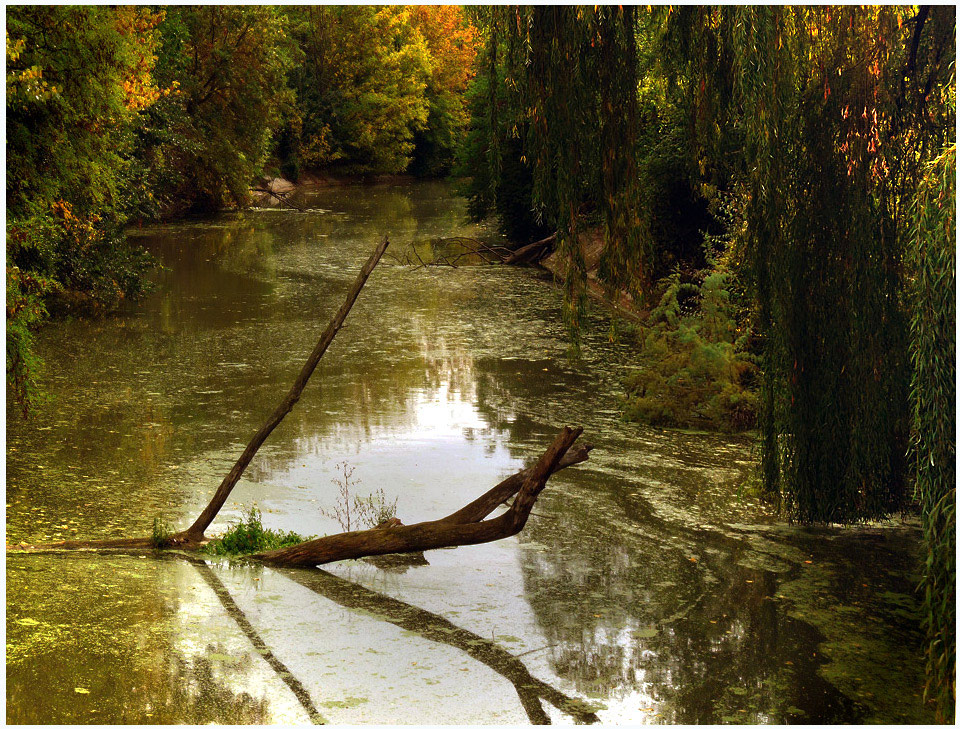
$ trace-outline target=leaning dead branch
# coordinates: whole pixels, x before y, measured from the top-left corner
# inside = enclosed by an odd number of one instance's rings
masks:
[[[385,236],[363,266],[344,302],[321,336],[290,390],[267,420],[254,435],[233,467],[224,479],[208,505],[196,520],[187,530],[171,537],[170,544],[179,547],[202,543],[205,530],[215,518],[248,465],[267,438],[298,402],[307,383],[322,357],[340,329],[364,285],[389,244],[389,239]]]
[[[537,484],[560,470],[586,461],[593,446],[585,444],[569,446],[583,430],[579,428],[565,428],[535,465],[511,475],[462,508],[438,520],[405,526],[395,519],[371,529],[330,536],[275,551],[252,555],[256,559],[275,565],[311,566],[344,559],[389,554],[422,552],[429,549],[481,543],[511,536],[522,529],[539,492]],[[133,539],[59,542],[42,545],[22,546],[14,548],[26,552],[42,551],[47,553],[86,550],[134,554],[153,547],[149,538]],[[488,515],[517,495],[505,514],[495,519],[484,521]],[[198,541],[180,544],[181,551],[190,552],[202,546]],[[545,463],[552,463],[549,473],[537,472],[536,468]],[[554,449],[562,456],[554,462],[551,453]],[[521,493],[527,493],[527,501],[519,503]]]

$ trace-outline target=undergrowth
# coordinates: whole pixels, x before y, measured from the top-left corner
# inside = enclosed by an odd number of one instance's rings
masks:
[[[244,521],[233,524],[225,533],[209,542],[203,547],[203,551],[216,555],[241,555],[273,550],[298,544],[312,538],[302,536],[294,532],[287,532],[264,528],[261,519],[261,512],[255,507],[251,507]]]
[[[758,400],[755,390],[759,372],[756,356],[748,351],[749,333],[738,321],[736,308],[731,298],[728,272],[715,271],[704,278],[701,284],[681,282],[681,274],[677,272],[663,280],[665,288],[659,303],[643,326],[637,331],[640,369],[626,381],[628,391],[625,413],[627,418],[655,425],[674,427],[694,427],[736,431],[753,428],[756,423]]]

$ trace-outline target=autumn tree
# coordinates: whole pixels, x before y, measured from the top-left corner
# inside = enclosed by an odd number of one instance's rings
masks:
[[[468,84],[474,75],[474,65],[480,42],[479,32],[460,6],[413,6],[409,21],[422,37],[429,53],[430,68],[425,89],[428,115],[425,127],[414,132],[414,155],[409,171],[419,175],[436,175],[448,172],[468,122],[465,95]]]
[[[38,362],[32,351],[32,329],[45,318],[51,304],[102,310],[140,292],[146,258],[128,246],[120,228],[145,192],[131,165],[134,128],[161,93],[151,79],[157,44],[156,25],[163,16],[148,9],[58,6],[19,6],[8,10],[7,21],[7,377],[13,397],[25,412],[36,395],[35,378]]]
[[[284,16],[276,8],[261,6],[171,6],[158,30],[163,38],[155,73],[158,84],[171,92],[151,108],[148,122],[140,132],[138,156],[145,174],[157,198],[153,207],[143,211],[149,215],[167,215],[188,209],[217,210],[227,204],[246,204],[250,184],[262,170],[285,106],[291,98],[285,82],[295,51],[286,33]]]
[[[297,96],[297,109],[289,133],[293,138],[286,143],[287,158],[292,158],[297,168],[334,168],[346,173],[401,173],[412,160],[414,133],[425,126],[428,114],[425,92],[429,69],[429,52],[421,33],[409,23],[410,9],[398,6],[314,6],[288,9],[291,31],[304,56],[291,75],[291,85]]]

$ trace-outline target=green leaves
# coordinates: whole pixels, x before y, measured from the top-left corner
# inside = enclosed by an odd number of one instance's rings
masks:
[[[956,426],[955,411],[956,354],[955,211],[956,147],[953,143],[926,167],[911,212],[913,246],[908,260],[913,271],[911,338],[913,377],[911,385],[912,429],[911,443],[916,472],[916,494],[920,501],[927,552],[920,586],[924,599],[924,622],[927,638],[927,693],[936,701],[939,716],[948,723],[954,719],[956,666]]]
[[[221,536],[210,541],[203,549],[210,554],[221,555],[242,555],[277,549],[301,543],[307,538],[293,532],[286,532],[263,528],[260,511],[252,506],[245,520],[234,524]]]
[[[292,33],[304,55],[302,61],[289,75],[296,96],[298,124],[290,124],[283,152],[300,166],[312,168],[333,168],[341,172],[366,174],[401,173],[411,164],[418,141],[424,155],[434,154],[434,160],[421,159],[423,168],[438,163],[437,155],[451,154],[454,136],[464,124],[461,95],[469,75],[474,51],[471,26],[465,22],[459,8],[349,6],[292,8],[287,11]]]

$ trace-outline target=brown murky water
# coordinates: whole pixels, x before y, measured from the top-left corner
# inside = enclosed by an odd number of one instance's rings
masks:
[[[318,513],[336,501],[337,463],[353,466],[354,494],[382,489],[406,524],[451,512],[538,454],[563,423],[582,424],[595,449],[587,463],[554,476],[519,538],[427,554],[428,566],[380,567],[360,561],[307,572],[160,557],[8,554],[7,562],[7,721],[14,723],[518,723],[713,723],[928,722],[919,697],[922,678],[917,609],[911,582],[918,540],[915,525],[900,523],[863,529],[800,529],[778,523],[741,489],[751,465],[751,439],[646,428],[620,421],[620,381],[632,361],[622,346],[609,343],[606,315],[594,314],[580,361],[568,359],[557,287],[532,270],[475,266],[417,269],[401,265],[412,243],[423,258],[437,236],[493,234],[463,222],[464,203],[442,182],[327,189],[301,197],[311,212],[263,211],[131,232],[166,265],[156,293],[118,318],[52,324],[38,338],[52,400],[27,424],[7,414],[7,543],[149,534],[156,515],[181,528],[196,516],[247,440],[285,391],[380,234],[394,241],[300,402],[260,452],[213,528],[216,532],[256,503],[267,526],[314,534],[338,531],[337,523]]]

